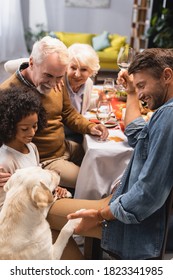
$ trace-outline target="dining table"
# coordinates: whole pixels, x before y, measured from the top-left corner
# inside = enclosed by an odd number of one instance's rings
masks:
[[[86,134],[83,139],[83,146],[85,154],[80,168],[77,180],[75,189],[74,198],[83,199],[100,199],[105,197],[109,195],[113,190],[115,186],[120,179],[128,164],[133,151],[133,149],[128,144],[127,139],[124,133],[123,111],[125,110],[126,102],[118,99],[115,96],[111,97],[112,115],[109,121],[104,125],[108,128],[109,134],[107,141],[99,141],[97,136],[93,136]],[[96,116],[96,108],[87,112],[84,116],[91,121],[95,123],[99,123]],[[92,99],[98,98],[98,92],[103,89],[103,85],[93,86]]]
[[[109,135],[107,141],[99,141],[98,136],[84,135],[83,146],[85,153],[79,172],[75,189],[74,198],[83,199],[100,199],[105,197],[109,195],[121,177],[128,164],[133,151],[133,149],[128,144],[127,139],[124,133],[121,128],[121,126],[117,124],[114,128],[109,128]]]

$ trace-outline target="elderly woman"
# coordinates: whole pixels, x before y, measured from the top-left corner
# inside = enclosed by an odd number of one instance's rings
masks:
[[[66,74],[64,79],[64,83],[67,88],[71,102],[78,112],[85,114],[87,110],[96,107],[97,99],[91,99],[91,95],[93,86],[93,82],[91,78],[95,76],[100,68],[98,55],[95,51],[90,45],[78,43],[75,43],[68,48],[70,61],[68,65]],[[67,139],[79,142],[83,141],[82,140],[82,135],[76,133],[72,131],[65,127],[65,134]]]
[[[73,105],[81,114],[85,114],[87,110],[96,106],[96,102],[91,102],[91,95],[93,84],[91,77],[95,76],[100,68],[98,55],[95,51],[90,45],[77,43],[72,45],[68,48],[70,60],[67,70],[65,81],[70,97],[71,101]]]

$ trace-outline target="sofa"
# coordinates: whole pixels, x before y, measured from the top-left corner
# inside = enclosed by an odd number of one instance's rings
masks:
[[[117,63],[117,58],[120,47],[125,45],[127,44],[126,39],[127,41],[127,38],[118,34],[110,34],[109,32],[105,31],[104,32],[100,34],[84,33],[60,32],[54,31],[50,33],[59,39],[68,47],[72,44],[75,43],[83,43],[92,45],[99,57],[101,69],[99,70],[113,70],[118,71],[119,69]]]

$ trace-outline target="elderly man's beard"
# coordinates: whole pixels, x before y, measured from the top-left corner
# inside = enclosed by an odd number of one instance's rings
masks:
[[[45,87],[44,85],[44,87],[40,85],[37,87],[36,88],[38,92],[39,90],[39,93],[44,95],[49,94],[52,88],[48,87]]]

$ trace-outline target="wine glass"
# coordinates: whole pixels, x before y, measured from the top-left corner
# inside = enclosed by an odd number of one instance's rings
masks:
[[[121,47],[119,52],[118,54],[117,63],[120,69],[122,70],[126,70],[128,69],[130,65],[133,60],[134,56],[134,49],[128,46],[123,46],[125,47]],[[124,89],[123,85],[119,85],[119,89],[122,91],[125,91],[125,87]]]
[[[97,105],[97,108],[96,115],[97,118],[104,126],[105,124],[111,117],[112,109],[110,101],[106,100],[101,100],[103,101],[99,101]]]
[[[114,97],[115,89],[114,79],[112,78],[105,78],[104,80],[103,87],[103,91],[105,95],[105,97],[108,99],[112,99],[110,98]]]
[[[105,124],[111,117],[112,109],[110,101],[106,99],[107,100],[102,100],[98,102],[97,107],[96,116],[98,120],[99,120],[101,124],[105,125]],[[99,142],[104,141],[104,142],[107,140],[103,140],[99,138],[97,139]]]

